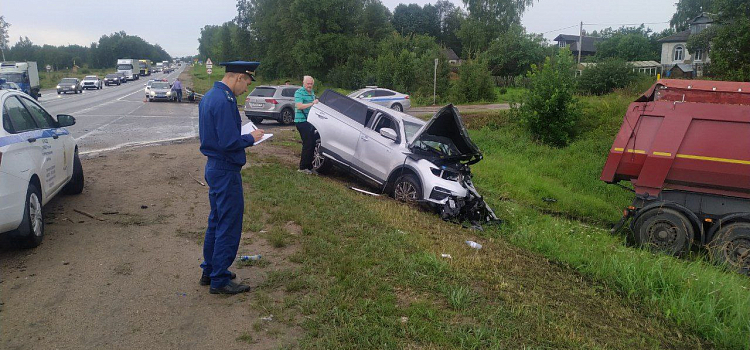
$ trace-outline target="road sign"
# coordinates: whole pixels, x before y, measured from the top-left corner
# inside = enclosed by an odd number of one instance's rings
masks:
[[[212,68],[207,68],[206,70],[207,74],[211,75],[212,73]]]
[[[206,68],[211,69],[213,65],[213,64],[210,58],[209,57],[206,61]]]
[[[50,72],[52,68],[51,65],[46,65],[46,67],[45,67],[48,73],[49,72]]]

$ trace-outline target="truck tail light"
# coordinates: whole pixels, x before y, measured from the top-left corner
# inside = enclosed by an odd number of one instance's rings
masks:
[[[266,104],[267,103],[270,103],[276,105],[274,104],[278,104],[278,101],[274,99],[265,99]]]

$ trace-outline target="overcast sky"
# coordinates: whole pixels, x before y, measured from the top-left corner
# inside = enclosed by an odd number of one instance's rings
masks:
[[[146,41],[159,44],[172,56],[197,55],[197,39],[203,26],[211,24],[221,24],[234,18],[236,14],[236,0],[161,0],[133,0],[122,2],[103,0],[77,0],[70,2],[55,0],[39,0],[31,2],[23,2],[16,0],[0,0],[0,13],[11,26],[9,32],[11,46],[22,36],[28,36],[34,44],[66,45],[75,44],[87,46],[96,41],[103,35],[121,31],[142,37]],[[590,31],[627,24],[645,23],[656,32],[668,27],[668,22],[675,10],[674,0],[540,0],[523,15],[522,23],[529,32],[542,33],[550,40],[561,33],[577,35],[579,22],[584,21],[584,29]],[[392,10],[400,3],[417,3],[421,5],[436,2],[428,0],[401,1],[397,0],[380,0]],[[20,4],[25,3],[33,6],[33,10]],[[451,0],[458,5],[462,5],[461,0]]]

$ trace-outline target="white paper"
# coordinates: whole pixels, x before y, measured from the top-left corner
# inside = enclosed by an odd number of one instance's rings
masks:
[[[253,130],[259,129],[251,122],[249,122],[241,127],[241,134],[244,135],[250,134]],[[256,140],[253,145],[257,145],[262,142],[272,137],[274,135],[269,133],[265,133],[260,140]]]

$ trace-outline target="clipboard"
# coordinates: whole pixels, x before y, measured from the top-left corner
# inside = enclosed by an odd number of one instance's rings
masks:
[[[241,134],[243,135],[247,135],[251,133],[253,131],[259,129],[252,122],[248,122],[248,123],[243,125],[241,129]],[[257,145],[273,136],[273,134],[269,133],[265,133],[260,140],[256,140],[253,145]]]

